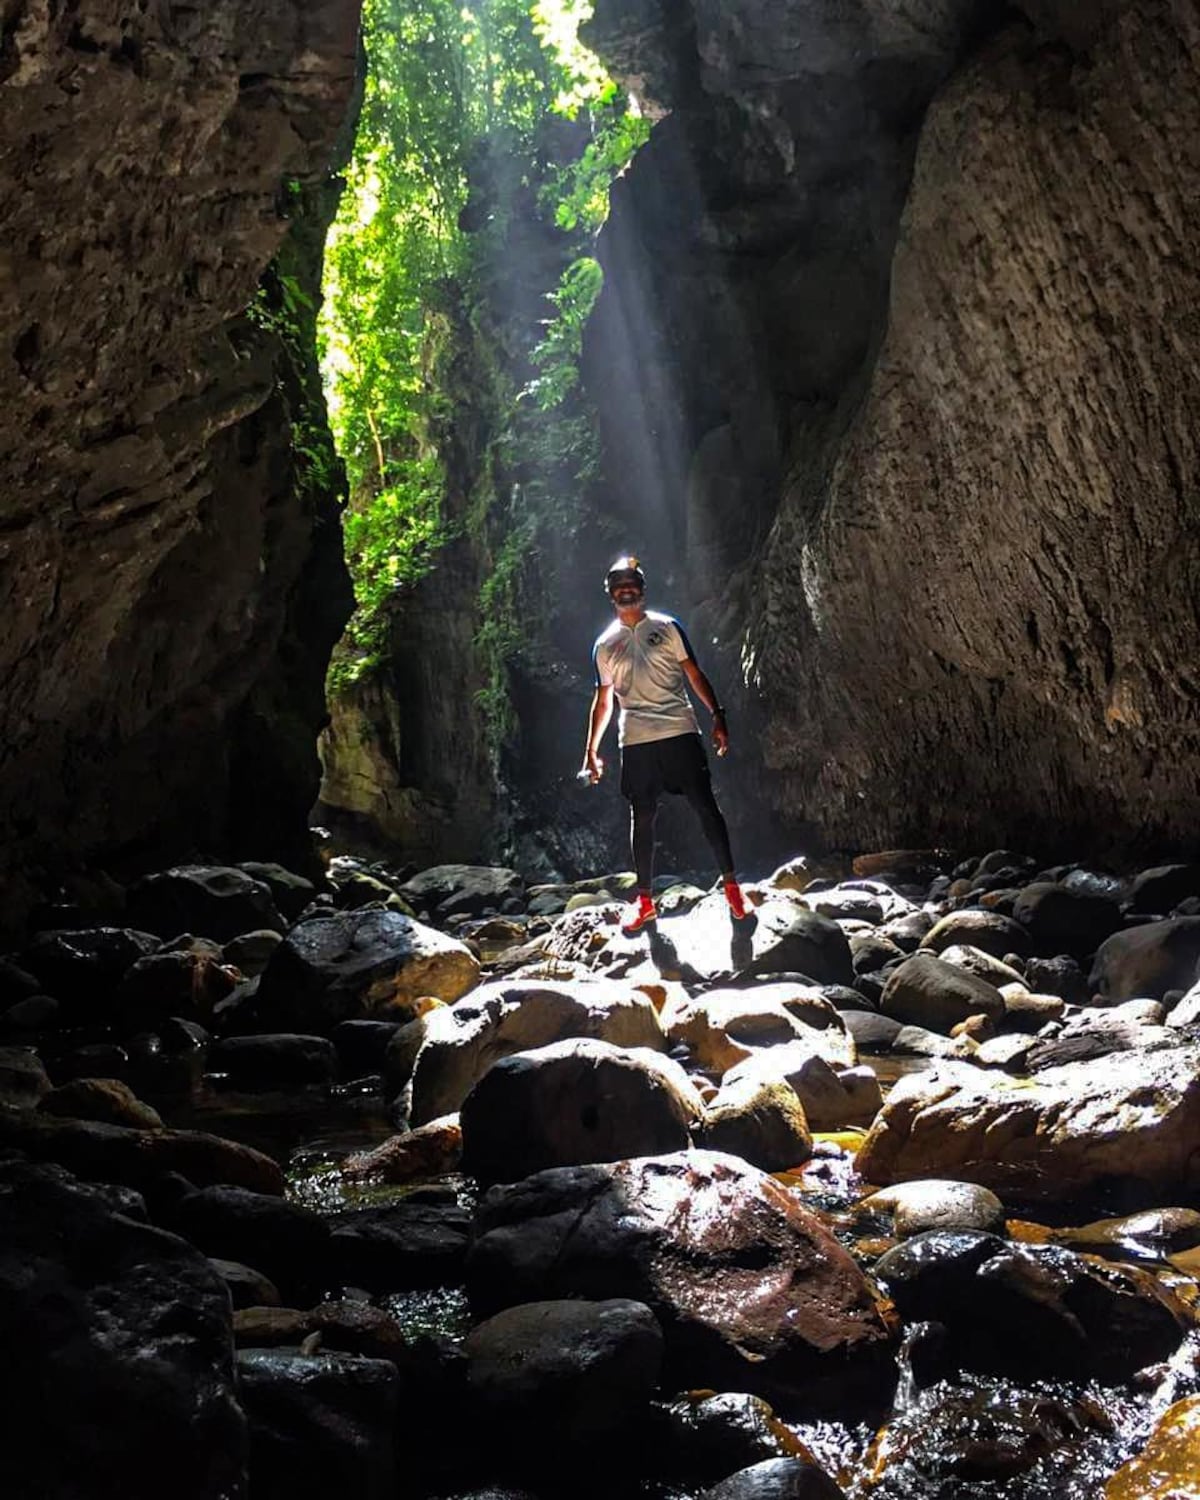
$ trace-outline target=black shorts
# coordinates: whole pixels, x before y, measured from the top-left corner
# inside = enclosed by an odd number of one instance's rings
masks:
[[[663,793],[686,795],[705,792],[710,783],[709,769],[703,744],[698,733],[690,732],[667,738],[625,746],[621,753],[621,794],[631,801],[652,801]]]

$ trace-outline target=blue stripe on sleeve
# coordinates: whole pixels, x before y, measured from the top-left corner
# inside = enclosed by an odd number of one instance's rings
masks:
[[[669,617],[671,623],[675,626],[678,631],[687,656],[692,662],[696,662],[695,654],[685,630],[680,621],[674,617]]]

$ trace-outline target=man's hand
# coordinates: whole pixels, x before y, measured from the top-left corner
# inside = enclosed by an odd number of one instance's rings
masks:
[[[728,753],[729,743],[729,738],[724,712],[719,711],[713,716],[712,729],[712,736],[717,755],[722,758]]]
[[[580,780],[586,779],[592,786],[601,780],[604,768],[604,763],[595,752],[589,751],[586,755],[580,771],[578,775]]]

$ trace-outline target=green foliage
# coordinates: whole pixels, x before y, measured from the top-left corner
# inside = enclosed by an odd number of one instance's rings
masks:
[[[506,669],[521,646],[520,602],[523,571],[564,520],[577,489],[595,474],[597,441],[576,389],[584,328],[600,290],[601,270],[590,251],[607,212],[608,188],[649,132],[576,34],[591,12],[590,0],[365,0],[364,32],[370,64],[357,143],[339,213],[328,239],[320,340],[331,422],[351,481],[344,540],[359,605],[330,688],[373,668],[385,650],[389,607],[433,566],[447,539],[467,531],[495,561],[480,596],[476,647],[487,684],[478,700],[494,755],[513,730]],[[521,245],[554,245],[562,246],[544,284],[546,318],[528,312],[512,292],[531,276]],[[541,237],[528,238],[531,215]]]

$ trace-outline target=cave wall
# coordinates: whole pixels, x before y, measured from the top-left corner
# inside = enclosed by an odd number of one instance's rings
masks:
[[[590,387],[602,405],[610,467],[626,475],[629,516],[641,515],[648,551],[686,563],[676,603],[694,613],[725,681],[740,680],[741,794],[784,834],[857,847],[911,841],[1091,850],[1189,846],[1199,833],[1197,625],[1200,526],[1193,419],[1199,393],[1200,13],[1194,3],[971,5],[628,3],[600,3],[591,35],[614,69],[668,113],[620,186],[602,248],[608,279],[589,347]]]
[[[78,863],[139,861],[200,849],[294,852],[314,788],[324,662],[349,604],[337,528],[336,479],[298,495],[290,425],[311,371],[297,370],[283,340],[240,316],[294,219],[328,213],[321,189],[343,137],[356,83],[357,8],[353,0],[222,0],[208,7],[88,0],[69,6],[6,0],[0,36],[0,216],[5,226],[0,283],[0,402],[6,429],[0,460],[0,595],[5,601],[0,648],[0,855],[8,898]],[[285,760],[256,752],[271,739],[280,755],[300,729],[307,743]],[[249,786],[267,762],[275,779],[268,798]],[[295,284],[315,285],[312,264],[294,270]]]

